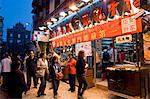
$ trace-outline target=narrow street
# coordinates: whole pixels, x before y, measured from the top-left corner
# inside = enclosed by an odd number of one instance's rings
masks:
[[[84,95],[85,99],[109,99],[107,91],[106,91],[99,89],[98,89],[94,87],[95,88],[91,88],[86,91]],[[31,90],[27,92],[27,95],[23,95],[23,99],[53,99],[53,90],[51,89],[49,89],[51,85],[49,84],[51,83],[47,83],[46,92],[47,95],[46,96],[36,97],[37,94],[37,90],[39,89],[31,88]],[[58,93],[59,93],[59,98],[57,99],[77,99],[77,86],[76,88],[76,92],[72,93],[68,91],[69,87],[68,84],[67,84],[63,82],[61,82],[60,85]]]

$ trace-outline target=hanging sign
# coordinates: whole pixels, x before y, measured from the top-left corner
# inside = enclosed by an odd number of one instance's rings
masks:
[[[125,35],[130,34],[142,32],[142,29],[141,18],[135,19],[134,21],[130,20],[130,22],[129,20],[125,18],[126,19],[120,19],[116,20],[106,23],[100,25],[94,26],[90,28],[85,29],[81,31],[76,32],[71,34],[70,34],[55,40],[59,41],[55,43],[59,43],[59,44],[56,44],[58,48],[60,45],[62,46],[64,46],[78,43],[83,42],[91,41],[94,40],[98,40],[104,38],[109,38],[117,36]],[[128,30],[123,30],[123,29],[128,26],[128,28],[132,28]],[[128,20],[129,22],[125,23],[124,24],[124,20]],[[62,43],[61,45],[60,43],[61,40],[62,42]],[[134,23],[136,24],[133,24]]]
[[[120,36],[116,37],[116,43],[123,43],[132,42],[132,35],[126,35],[124,36]]]
[[[123,19],[122,20],[122,33],[126,33],[130,32],[135,31],[137,30],[136,21],[136,19],[134,19],[131,17]]]
[[[45,32],[43,31],[34,31],[33,35],[32,39],[33,37],[33,41],[38,41],[45,42],[49,42],[49,30]]]

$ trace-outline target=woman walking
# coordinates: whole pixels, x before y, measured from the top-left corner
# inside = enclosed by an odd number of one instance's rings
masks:
[[[73,57],[72,54],[69,54],[69,58],[67,62],[67,66],[69,67],[69,79],[70,89],[68,91],[74,92],[75,90],[75,85],[76,71],[76,61]]]
[[[58,59],[55,55],[52,59],[52,65],[50,67],[51,72],[50,70],[50,72],[52,79],[53,90],[54,98],[57,98],[58,96],[58,92],[57,92],[59,87],[60,81],[60,80],[62,77],[63,76],[62,73],[61,67],[58,61]]]
[[[46,53],[41,53],[40,55],[41,59],[40,57],[37,63],[37,77],[39,77],[41,82],[39,89],[37,93],[38,94],[37,97],[40,97],[42,95],[47,95],[44,93],[46,86],[46,77],[48,73],[48,63],[46,59]]]
[[[76,64],[76,68],[77,78],[79,84],[78,91],[78,98],[81,99],[84,93],[84,92],[86,89],[88,85],[87,84],[85,76],[85,66],[86,64],[84,58],[85,54],[84,56],[84,51],[79,51],[78,55],[78,59]]]

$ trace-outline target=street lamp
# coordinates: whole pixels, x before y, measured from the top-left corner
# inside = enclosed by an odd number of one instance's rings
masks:
[[[48,28],[46,26],[42,26],[38,28],[40,29],[39,30],[43,31],[44,30]]]
[[[31,30],[30,37],[30,41],[32,37],[32,33],[33,29],[32,31],[33,27],[32,24],[28,22],[27,23],[26,21],[25,26],[30,26],[30,32]]]
[[[90,0],[81,0],[85,2],[87,2],[85,3],[92,1]]]
[[[67,13],[63,12],[59,12],[61,13],[59,15],[63,17],[67,16]]]

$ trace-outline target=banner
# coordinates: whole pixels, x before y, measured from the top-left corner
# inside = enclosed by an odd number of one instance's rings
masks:
[[[98,40],[104,38],[110,38],[123,35],[132,34],[142,32],[142,27],[141,18],[136,19],[132,18],[134,16],[130,16],[132,17],[129,17],[121,19],[121,18],[116,20],[105,23],[100,25],[94,26],[90,28],[84,29],[85,30],[74,32],[76,33],[69,34],[58,39],[55,39],[58,41],[56,45],[57,47],[61,46],[65,46],[78,43],[83,42],[91,41],[94,40]]]

